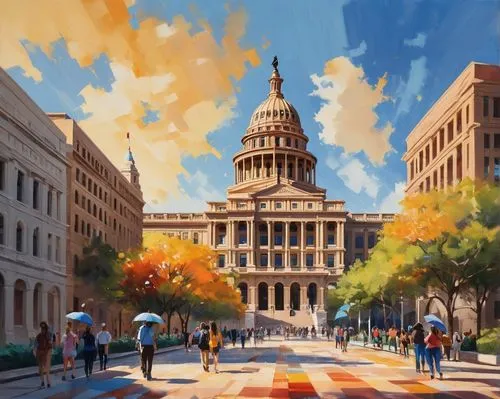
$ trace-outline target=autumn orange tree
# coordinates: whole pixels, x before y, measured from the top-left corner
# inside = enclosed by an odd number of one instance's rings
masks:
[[[414,289],[432,287],[434,292],[429,296],[429,305],[434,301],[440,302],[446,310],[449,330],[453,332],[453,318],[457,309],[457,300],[460,296],[465,297],[472,291],[476,298],[476,306],[465,305],[480,313],[486,297],[498,287],[498,278],[492,281],[490,277],[499,273],[499,265],[500,187],[465,180],[455,187],[448,187],[446,191],[434,191],[408,196],[402,202],[403,209],[394,222],[386,224],[381,233],[381,239],[366,262],[352,269],[340,282],[337,295],[345,295],[347,301],[357,295],[365,296],[365,301],[378,295]],[[478,334],[480,329],[480,318],[478,318]]]
[[[171,318],[175,313],[179,315],[184,332],[187,328],[188,323],[193,310],[213,301],[219,301],[225,308],[239,311],[241,301],[238,293],[226,284],[213,268],[214,260],[214,254],[207,246],[197,245],[189,241],[176,238],[170,238],[149,244],[149,247],[136,253],[128,254],[119,254],[116,273],[116,285],[120,288],[114,292],[116,298],[138,310],[149,310],[162,314],[166,313],[168,332],[170,333]]]

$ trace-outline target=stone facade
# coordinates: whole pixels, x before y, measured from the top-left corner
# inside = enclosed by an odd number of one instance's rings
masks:
[[[356,259],[365,259],[376,242],[377,232],[384,222],[393,220],[392,214],[352,214],[346,211],[342,200],[326,200],[326,190],[316,185],[316,157],[307,150],[308,138],[301,127],[300,118],[294,107],[284,99],[281,87],[283,80],[275,68],[269,81],[270,91],[266,100],[255,110],[242,141],[243,149],[233,156],[235,184],[228,188],[227,200],[223,202],[209,202],[207,212],[197,214],[146,214],[144,220],[144,232],[159,232],[209,246],[217,253],[217,267],[221,274],[236,270],[239,274],[238,288],[247,307],[245,323],[248,327],[267,325],[290,324],[300,326],[322,325],[326,322],[325,301],[328,289],[333,289],[344,268]]]
[[[444,190],[447,186],[456,184],[466,177],[476,180],[485,180],[491,183],[500,184],[500,66],[474,63],[469,64],[429,110],[407,137],[407,150],[402,159],[407,163],[407,193],[426,192],[433,189]],[[500,319],[500,292],[495,292],[485,306],[482,318],[486,326],[497,326]],[[459,330],[475,330],[475,314],[466,310],[459,310],[455,321]],[[458,307],[468,306],[461,299]]]
[[[143,197],[139,182],[139,175],[130,148],[125,157],[123,168],[118,170],[75,121],[65,114],[48,114],[52,120],[66,136],[68,144],[67,149],[67,157],[69,164],[67,175],[68,196],[67,201],[68,238],[68,250],[66,254],[66,262],[68,266],[67,293],[67,308],[76,311],[84,310],[90,314],[96,323],[106,322],[111,333],[115,337],[120,335],[129,328],[130,317],[118,306],[102,302],[93,292],[91,287],[85,286],[74,278],[74,270],[83,256],[83,249],[90,244],[92,237],[97,236],[105,243],[110,245],[118,251],[123,251],[141,246],[142,242]]]
[[[46,321],[54,333],[61,335],[66,311],[66,205],[67,184],[65,179],[67,167],[66,155],[66,138],[42,111],[12,79],[0,67],[0,346],[7,343],[26,343],[37,334],[40,321]]]

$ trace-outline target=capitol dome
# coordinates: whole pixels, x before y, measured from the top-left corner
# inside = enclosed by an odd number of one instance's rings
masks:
[[[295,108],[285,99],[281,91],[281,87],[283,80],[276,68],[269,79],[270,91],[267,98],[257,107],[253,113],[247,130],[247,134],[256,133],[261,127],[278,124],[288,126],[283,130],[290,130],[302,133],[299,115]]]

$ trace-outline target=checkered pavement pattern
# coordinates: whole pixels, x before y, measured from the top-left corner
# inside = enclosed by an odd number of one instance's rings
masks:
[[[355,347],[349,349],[347,353],[342,353],[334,348],[334,343],[319,341],[287,341],[263,343],[269,347],[260,347],[241,350],[237,348],[224,349],[221,353],[220,373],[204,372],[199,364],[199,355],[195,352],[169,357],[158,356],[153,371],[153,381],[148,382],[143,379],[138,366],[116,366],[104,373],[96,373],[89,382],[79,379],[67,384],[60,384],[48,390],[34,391],[25,397],[58,399],[117,398],[220,398],[393,398],[458,398],[469,399],[500,398],[500,368],[462,363],[458,366],[443,362],[444,380],[431,380],[429,376],[417,374],[415,370],[414,359],[405,359],[396,354]]]

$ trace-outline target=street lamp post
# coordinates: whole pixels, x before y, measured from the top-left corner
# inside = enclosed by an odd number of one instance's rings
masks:
[[[404,304],[403,300],[403,296],[401,294],[400,298],[401,308],[401,331],[403,328],[404,310],[403,305],[404,307],[403,303]]]

